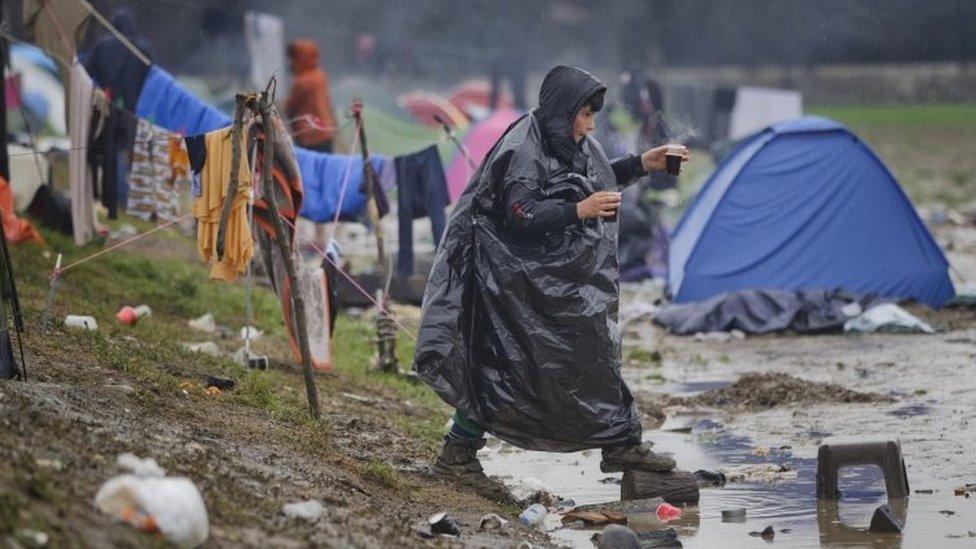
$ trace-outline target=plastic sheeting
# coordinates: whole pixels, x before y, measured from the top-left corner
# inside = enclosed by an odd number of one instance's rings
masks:
[[[586,177],[569,172],[561,162],[543,152],[543,134],[548,144],[562,138],[572,147],[571,120],[582,101],[603,87],[591,75],[579,70],[560,66],[547,76],[540,109],[518,121],[495,146],[458,201],[438,251],[425,294],[415,360],[416,372],[447,402],[498,437],[526,449],[565,452],[638,441],[641,433],[638,411],[620,373],[620,333],[617,321],[618,297],[617,222],[591,219],[528,241],[511,236],[504,224],[503,199],[508,187],[516,183],[534,185],[546,197],[576,201],[613,184],[615,178],[604,152],[592,137],[586,138]]]
[[[669,285],[676,302],[698,301],[726,292],[748,289],[819,290],[838,288],[856,294],[870,294],[893,298],[909,298],[938,308],[955,294],[948,276],[948,263],[897,182],[869,148],[838,123],[820,117],[807,117],[770,127],[741,144],[712,175],[674,232],[669,259]]]
[[[868,296],[854,296],[841,291],[819,291],[797,292],[770,290],[744,290],[720,295],[701,302],[669,305],[655,312],[654,321],[668,328],[671,333],[685,335],[739,330],[748,334],[761,334],[789,330],[799,333],[840,332],[846,322],[877,302],[875,298]]]

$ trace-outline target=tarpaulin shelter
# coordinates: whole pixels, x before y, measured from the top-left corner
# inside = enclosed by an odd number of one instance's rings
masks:
[[[909,298],[934,307],[942,306],[954,296],[946,259],[894,177],[866,144],[839,123],[820,117],[804,117],[772,126],[744,140],[713,173],[674,231],[669,258],[669,286],[675,302],[699,301],[726,292],[748,289],[819,290],[837,289],[892,298]]]
[[[463,138],[462,143],[475,166],[479,166],[491,149],[512,123],[520,117],[520,113],[511,109],[502,109],[496,111],[486,118],[471,128]],[[450,198],[452,202],[456,201],[473,175],[475,170],[459,150],[452,159],[446,174]]]

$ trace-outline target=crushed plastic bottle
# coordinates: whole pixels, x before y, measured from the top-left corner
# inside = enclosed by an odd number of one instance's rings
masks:
[[[530,527],[534,526],[542,522],[548,513],[547,509],[542,505],[537,503],[531,505],[520,514],[519,518],[523,525]]]

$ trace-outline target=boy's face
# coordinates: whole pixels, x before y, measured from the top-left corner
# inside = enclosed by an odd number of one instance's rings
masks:
[[[591,106],[587,104],[582,107],[578,112],[575,118],[573,126],[574,141],[578,143],[589,133],[595,130],[595,119],[596,113],[593,112]]]

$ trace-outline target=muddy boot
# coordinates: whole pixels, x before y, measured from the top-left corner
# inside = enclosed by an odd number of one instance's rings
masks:
[[[671,471],[676,467],[676,463],[671,457],[650,451],[651,443],[642,443],[628,446],[606,447],[602,449],[602,460],[600,466],[601,471],[605,473],[632,471],[665,472]]]
[[[447,479],[473,489],[476,493],[486,498],[503,503],[519,503],[502,482],[488,477],[485,473],[476,455],[477,450],[483,447],[486,442],[484,438],[470,439],[454,437],[445,437],[444,445],[435,464],[435,471]]]

